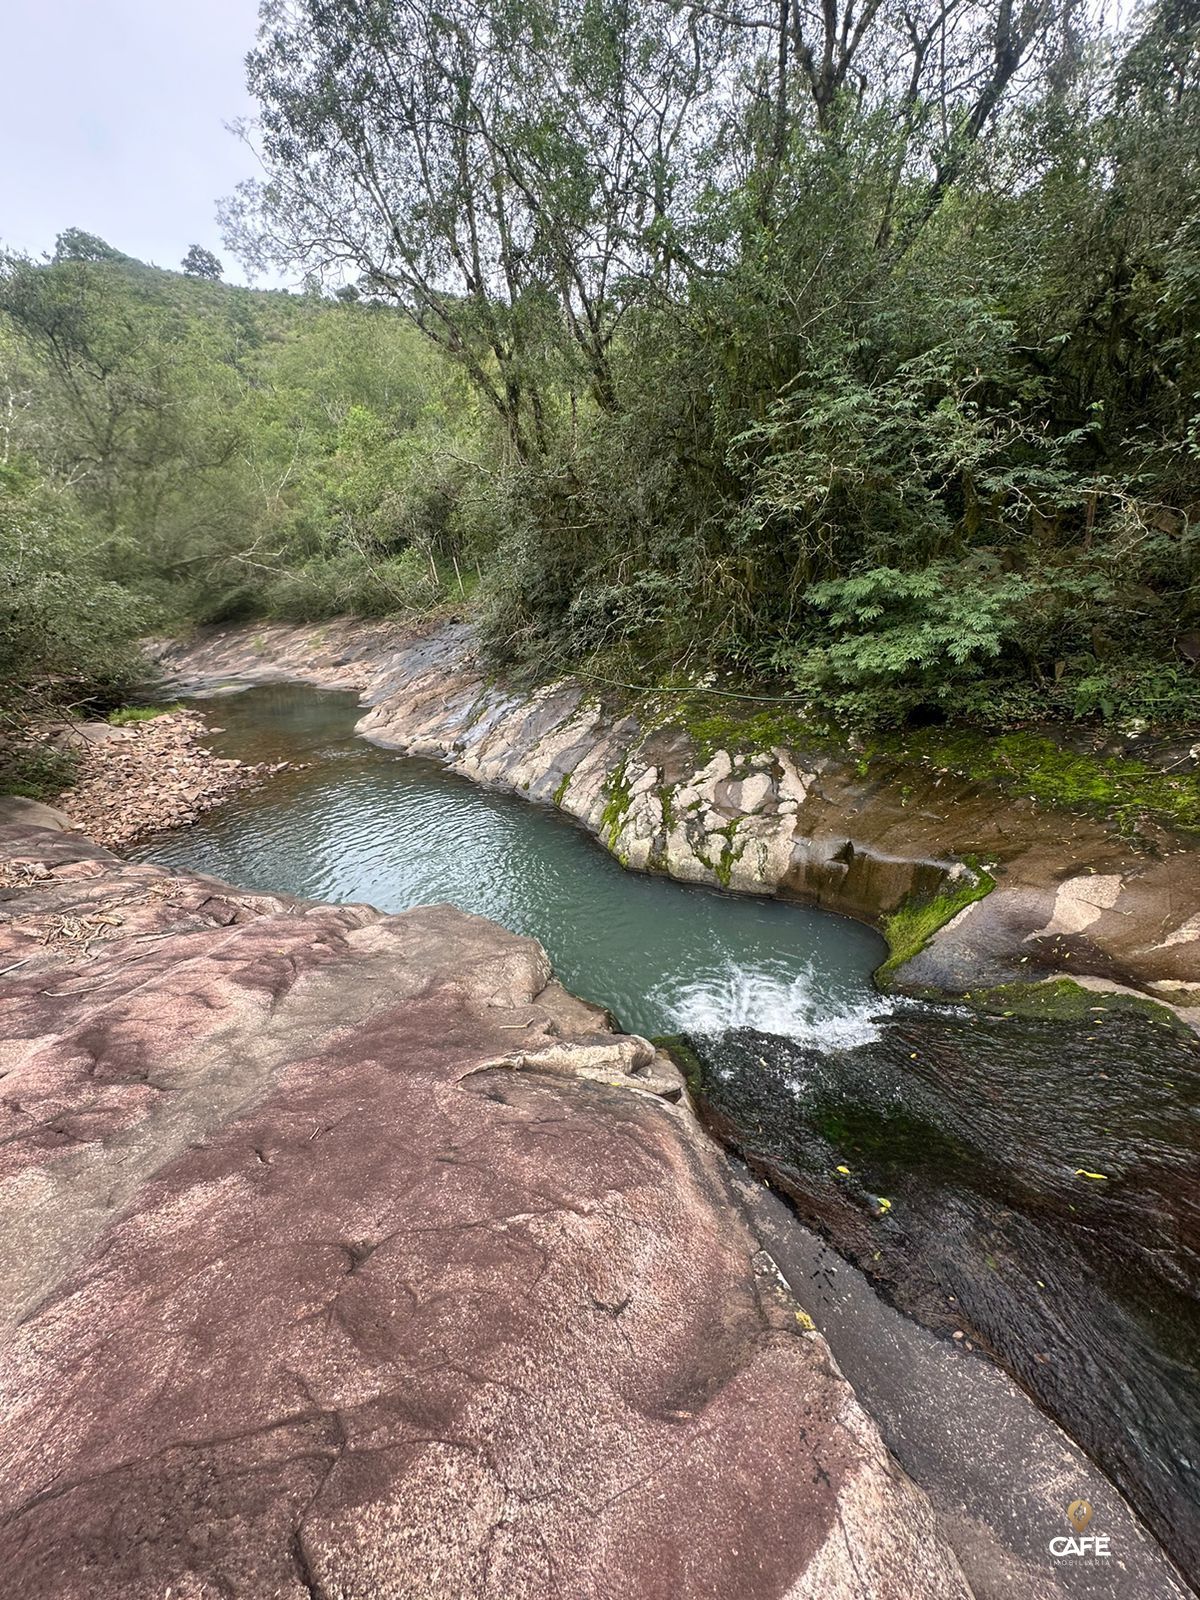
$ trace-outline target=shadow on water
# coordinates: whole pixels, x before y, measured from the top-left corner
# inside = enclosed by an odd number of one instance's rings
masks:
[[[628,873],[566,817],[509,795],[487,792],[430,762],[398,758],[356,739],[354,697],[293,686],[264,686],[206,703],[222,755],[304,762],[190,827],[149,841],[139,856],[247,886],[337,902],[366,901],[388,912],[445,900],[541,939],[564,983],[642,1034],[688,1033],[699,1058],[703,1109],[712,1127],[790,1195],[799,1212],[904,1309],[947,1335],[958,1330],[991,1351],[1115,1479],[1185,1570],[1200,1570],[1200,1524],[1194,1500],[1200,1441],[1196,1300],[1200,1251],[1200,1049],[1142,1015],[1098,1011],[1087,1023],[974,1016],[956,1009],[884,1001],[868,982],[884,946],[869,928],[808,908],[727,895]]]

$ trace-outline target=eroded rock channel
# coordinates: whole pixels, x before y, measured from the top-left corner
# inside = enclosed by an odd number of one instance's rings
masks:
[[[292,763],[263,787],[122,863],[74,835],[1,828],[0,983],[5,991],[6,1305],[10,1308],[5,1563],[30,1597],[189,1595],[643,1597],[1175,1599],[1184,1581],[1145,1527],[1194,1575],[1197,1046],[1187,1030],[1075,990],[1073,1017],[988,1014],[877,994],[868,980],[884,946],[862,923],[730,889],[782,892],[874,918],[911,895],[955,893],[978,871],[937,837],[935,799],[918,807],[783,750],[698,756],[685,735],[595,709],[571,686],[522,698],[481,682],[457,631],[416,643],[335,627],[332,636],[219,637],[174,654],[175,672],[210,692],[289,677],[354,694],[265,686],[209,703],[228,755]],[[1189,857],[1154,862],[1085,827],[1064,848],[1040,822],[981,827],[998,884],[908,963],[910,986],[955,987],[1070,971],[1187,999],[1197,974]],[[1075,1498],[1086,1498],[1114,1547],[1104,1562],[1057,1562],[1048,1548]],[[694,1119],[678,1061],[709,1124],[773,1186],[731,1173]],[[636,1032],[684,1035],[676,1059],[614,1031],[599,1004]],[[1087,1448],[1091,1461],[1010,1381],[1006,1369]],[[867,1402],[868,1418],[830,1359],[823,1331]]]
[[[671,1064],[557,985],[540,945],[444,905],[393,916],[237,890],[187,872],[120,861],[71,832],[0,826],[0,963],[4,1010],[0,1262],[5,1317],[0,1552],[4,1591],[25,1600],[147,1600],[224,1595],[243,1600],[586,1600],[775,1597],[965,1600],[970,1591],[926,1497],[899,1469],[745,1222],[718,1151],[693,1119]]]

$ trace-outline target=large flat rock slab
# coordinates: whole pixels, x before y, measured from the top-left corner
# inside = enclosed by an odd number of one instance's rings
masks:
[[[69,826],[70,819],[62,810],[21,795],[3,794],[0,798],[0,826],[23,826],[59,829]]]
[[[75,835],[16,826],[0,829],[0,956],[4,1355],[0,1559],[5,1591],[26,1600],[201,1600],[599,1599],[942,1598],[970,1593],[923,1496],[902,1473],[748,1228],[720,1155],[699,1129],[667,1064],[555,985],[541,946],[445,906],[387,918],[367,908],[310,906],[120,861]]]

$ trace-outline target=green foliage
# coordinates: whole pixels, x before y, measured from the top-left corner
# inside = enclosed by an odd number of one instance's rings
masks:
[[[879,718],[892,706],[898,714],[915,702],[951,701],[964,677],[985,673],[1006,646],[1015,646],[1026,630],[1025,611],[1032,585],[1017,575],[935,561],[913,572],[874,567],[849,578],[811,584],[805,596],[807,604],[825,614],[826,642],[799,652],[785,645],[775,647],[772,664],[858,722],[868,722],[871,708]]]
[[[482,479],[463,473],[449,487],[447,520],[485,567],[479,621],[497,658],[549,672],[618,653],[661,678],[697,664],[774,677],[829,717],[871,728],[942,716],[1002,727],[1053,717],[1189,721],[1200,711],[1200,270],[1200,22],[1176,0],[1160,0],[1112,34],[1074,7],[964,7],[931,15],[831,6],[781,30],[696,6],[444,7],[370,16],[350,47],[338,10],[305,1],[270,18],[250,72],[266,116],[262,152],[270,180],[230,210],[232,237],[269,253],[356,270],[450,352],[501,427]],[[666,140],[642,115],[662,103],[676,119]],[[503,60],[484,70],[479,39],[504,38]],[[348,220],[331,246],[329,209]]]
[[[269,614],[298,620],[349,611],[373,615],[412,610],[462,595],[475,570],[466,558],[458,504],[462,485],[480,471],[468,405],[460,422],[447,414],[455,393],[443,367],[400,316],[378,306],[229,288],[197,257],[184,277],[148,267],[69,229],[49,265],[11,257],[0,265],[0,594],[10,597],[0,616],[0,706],[112,701],[133,670],[128,642],[140,631],[185,622]]]
[[[222,263],[214,253],[197,244],[192,244],[186,253],[181,263],[182,270],[187,276],[219,281],[224,273]]]
[[[375,616],[420,611],[437,603],[445,593],[440,575],[436,585],[425,559],[409,548],[396,557],[365,558],[352,551],[323,557],[317,556],[267,582],[259,592],[258,605],[263,615],[291,621],[315,620],[349,614]]]
[[[0,327],[10,330],[0,379],[23,393],[18,428],[9,448],[26,451],[44,471],[69,483],[75,500],[102,533],[121,572],[183,589],[200,567],[207,585],[241,568],[244,576],[367,537],[397,551],[447,520],[436,499],[446,493],[446,471],[431,465],[432,439],[453,450],[455,431],[438,427],[450,392],[438,364],[401,318],[379,308],[232,288],[202,277],[181,277],[127,261],[71,259],[47,266],[11,259],[0,276]],[[427,498],[401,504],[405,480]]]
[[[132,705],[119,708],[109,714],[107,721],[114,726],[122,727],[148,721],[181,709],[179,703],[163,706],[146,706]]]
[[[71,784],[76,766],[70,755],[41,743],[32,742],[20,737],[22,730],[18,729],[16,738],[0,752],[0,795],[15,795],[39,801],[51,801]],[[10,738],[13,729],[9,723]]]
[[[73,227],[63,231],[57,236],[54,257],[56,263],[67,261],[104,262],[126,262],[131,260],[98,236]]]
[[[1011,730],[1053,719],[1194,726],[1200,712],[1200,23],[1182,0],[1154,0],[1117,27],[1065,0],[1014,6],[828,7],[752,17],[683,0],[535,0],[356,8],[298,0],[267,8],[249,68],[264,175],[225,206],[227,240],[247,259],[303,271],[304,294],[262,293],[219,283],[220,262],[196,245],[181,276],[146,267],[77,228],[64,231],[52,262],[7,261],[0,279],[0,461],[51,492],[86,546],[85,580],[152,621],[401,612],[469,598],[493,660],[540,675],[620,660],[630,681],[691,683],[713,671],[798,701],[797,726],[894,730],[938,720]],[[1022,759],[1023,777],[1074,804],[1085,787]],[[1162,791],[1149,811],[1179,821],[1189,809]],[[1141,801],[1117,794],[1116,814],[1130,820]]]
[[[146,606],[122,586],[106,578],[87,526],[76,517],[72,503],[53,489],[11,473],[0,477],[0,712],[11,733],[20,730],[32,708],[114,703],[144,671],[133,642],[149,620]]]

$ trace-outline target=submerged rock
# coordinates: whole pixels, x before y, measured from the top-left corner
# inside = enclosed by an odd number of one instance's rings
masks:
[[[1,1550],[6,1590],[27,1600],[161,1600],[162,1596],[298,1597],[688,1600],[692,1597],[966,1597],[969,1591],[923,1496],[895,1466],[819,1338],[760,1251],[734,1199],[723,1160],[698,1127],[669,1063],[644,1042],[619,1036],[553,981],[542,947],[444,905],[387,917],[368,908],[310,905],[120,861],[70,832],[0,828],[0,983],[4,1004],[1,1276],[8,1337],[0,1374],[5,1419]]]

